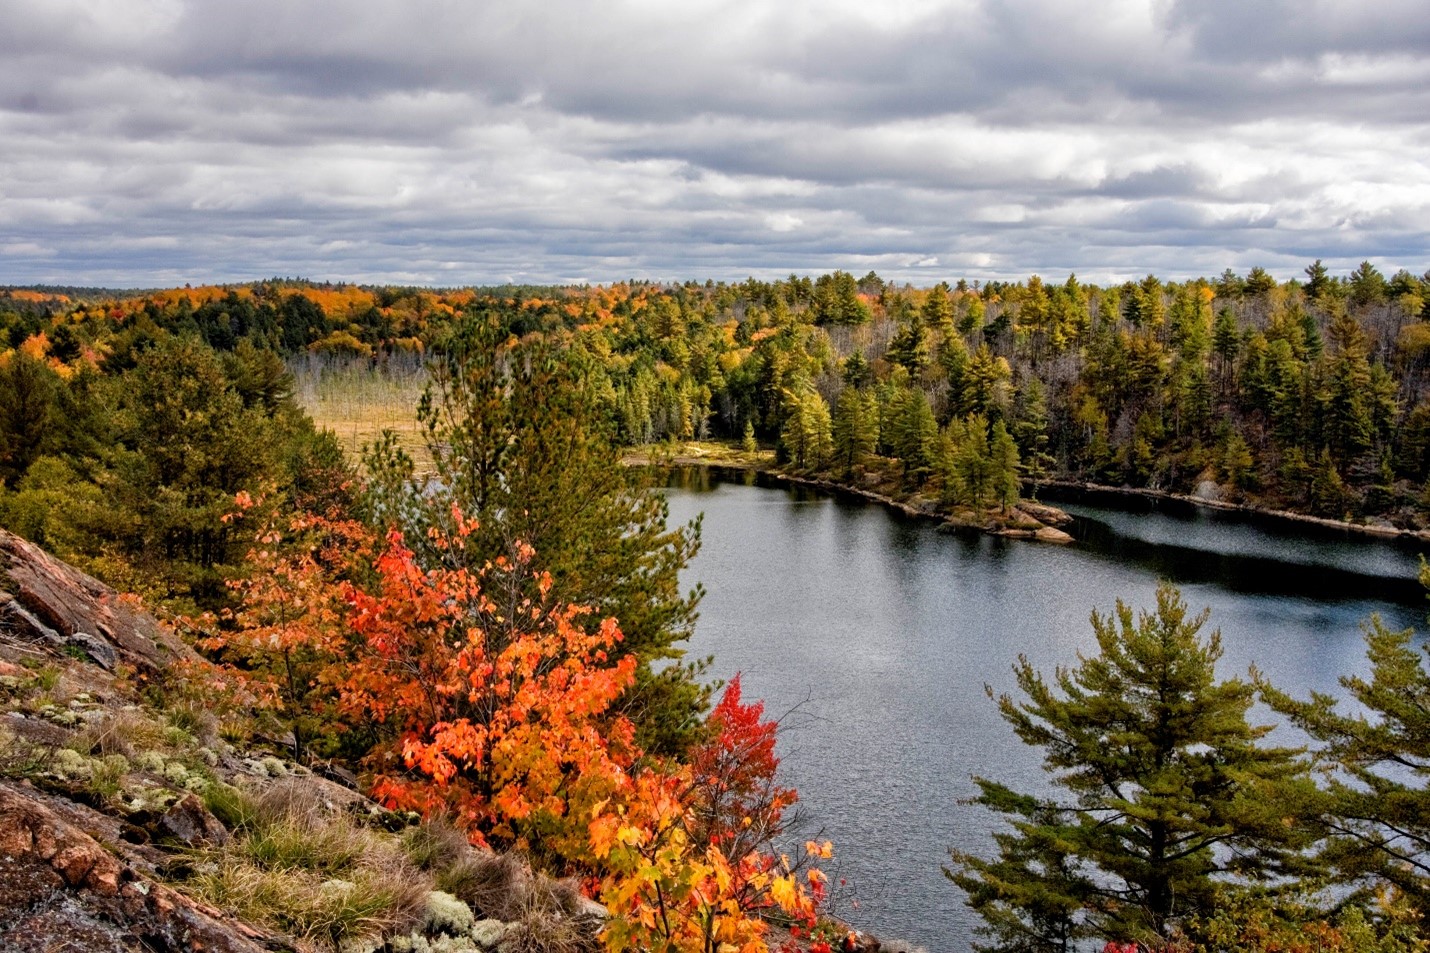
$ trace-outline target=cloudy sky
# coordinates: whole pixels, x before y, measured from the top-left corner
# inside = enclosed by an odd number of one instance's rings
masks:
[[[1259,265],[1286,279],[1319,257],[1343,275],[1362,259],[1419,273],[1430,267],[1430,24],[1424,0],[1111,0],[629,0],[599,4],[569,0],[6,0],[0,10],[0,282],[152,286],[295,275],[318,279],[437,284],[767,277],[843,269],[915,282],[1076,273],[1089,280],[1207,275]]]

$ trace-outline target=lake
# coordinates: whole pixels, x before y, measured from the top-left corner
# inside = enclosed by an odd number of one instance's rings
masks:
[[[1428,544],[1379,539],[1166,502],[1109,501],[1072,494],[1056,501],[1077,518],[1070,531],[1080,542],[1065,547],[940,530],[934,522],[909,518],[877,505],[767,484],[755,475],[690,469],[673,471],[666,491],[673,523],[704,513],[702,548],[683,579],[707,588],[690,656],[715,655],[710,674],[724,679],[742,671],[746,698],[764,698],[768,713],[784,717],[780,745],[783,779],[800,791],[805,833],[835,843],[833,913],[884,938],[904,938],[936,951],[968,950],[978,920],[940,871],[949,847],[991,854],[992,814],[959,801],[975,794],[975,773],[1030,791],[1045,784],[1039,750],[1021,745],[984,691],[1014,691],[1012,665],[1021,652],[1047,674],[1095,647],[1088,614],[1112,610],[1118,597],[1137,608],[1152,607],[1159,578],[1176,582],[1193,612],[1210,606],[1209,629],[1223,632],[1222,677],[1243,676],[1251,664],[1294,695],[1336,690],[1339,675],[1367,671],[1359,625],[1376,611],[1393,627],[1419,626],[1426,613],[1416,554]]]

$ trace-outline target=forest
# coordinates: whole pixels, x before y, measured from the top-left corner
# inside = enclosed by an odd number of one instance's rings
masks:
[[[1280,282],[1261,269],[1178,283],[1148,278],[1111,287],[1039,279],[913,288],[844,272],[774,281],[453,290],[321,284],[295,279],[145,292],[36,288],[0,291],[0,525],[166,612],[208,660],[166,689],[179,695],[203,679],[235,738],[272,739],[297,763],[345,765],[388,808],[452,820],[472,843],[521,852],[544,871],[574,878],[610,912],[601,940],[608,950],[755,951],[771,948],[771,923],[814,953],[845,943],[843,926],[820,915],[831,844],[790,842],[793,793],[778,782],[774,722],[732,682],[713,686],[685,651],[702,593],[681,591],[679,575],[699,546],[699,524],[671,527],[647,472],[621,464],[626,448],[704,439],[746,452],[772,448],[778,468],[958,511],[998,515],[1049,480],[1163,491],[1410,532],[1430,527],[1429,275],[1384,275],[1368,262],[1342,277],[1315,261],[1300,280]],[[1367,629],[1372,678],[1344,680],[1365,718],[1346,715],[1331,698],[1292,699],[1264,682],[1214,679],[1218,640],[1168,586],[1152,608],[1092,616],[1100,652],[1049,678],[1021,662],[1017,696],[994,699],[1016,736],[1043,750],[1061,801],[981,781],[978,803],[1010,821],[987,855],[953,854],[949,903],[968,902],[984,917],[987,950],[1072,950],[1105,939],[1170,950],[1423,950],[1430,872],[1426,800],[1430,675],[1409,634]],[[296,373],[353,372],[375,378],[423,367],[405,432],[378,435],[354,454],[300,406]],[[1247,717],[1258,697],[1315,739],[1312,752],[1272,747]]]

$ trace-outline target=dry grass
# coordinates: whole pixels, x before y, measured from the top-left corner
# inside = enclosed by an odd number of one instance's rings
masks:
[[[184,885],[189,892],[246,920],[282,932],[323,949],[337,950],[356,941],[373,941],[413,929],[422,919],[432,878],[412,865],[396,840],[363,827],[345,814],[328,811],[302,779],[291,779],[272,786],[230,813],[241,818],[234,842],[195,865],[200,872]]]
[[[341,878],[325,878],[306,870],[271,870],[239,859],[225,858],[214,871],[199,875],[188,887],[208,902],[234,912],[237,916],[325,949],[339,950],[356,941],[374,941],[410,930],[421,921],[427,894],[426,886],[379,867],[360,866]]]
[[[467,903],[478,917],[497,919],[514,925],[503,942],[503,948],[518,953],[580,953],[600,948],[596,937],[601,925],[587,911],[576,883],[532,873],[520,856],[471,850],[468,855],[437,875],[439,888]]]
[[[736,442],[698,441],[671,442],[659,443],[629,448],[625,456],[625,462],[635,464],[646,464],[661,465],[704,464],[743,469],[769,469],[775,466],[775,453],[769,450],[746,451]]]
[[[416,416],[417,404],[428,380],[425,368],[418,357],[395,357],[376,367],[368,359],[332,358],[306,356],[289,364],[295,379],[295,398],[319,427],[332,430],[350,460],[357,463],[364,447],[375,442],[385,429],[396,434],[398,443],[416,462],[419,472],[430,471],[430,461]]]
[[[466,835],[447,816],[439,815],[424,820],[420,825],[408,829],[401,835],[401,843],[409,859],[419,868],[440,873],[460,864],[473,854],[474,850]]]
[[[595,940],[596,925],[575,912],[569,913],[540,899],[531,898],[526,908],[503,942],[503,948],[509,948],[518,953],[586,953],[599,947]]]
[[[101,721],[89,725],[76,734],[68,746],[83,754],[108,756],[119,755],[132,760],[139,752],[168,749],[170,740],[169,729],[139,710],[118,710],[111,712]]]

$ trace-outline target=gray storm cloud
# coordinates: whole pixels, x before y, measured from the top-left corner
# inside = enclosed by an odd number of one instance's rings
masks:
[[[766,276],[847,268],[918,282],[1072,272],[1092,280],[1207,274],[1259,265],[1288,278],[1317,256],[1345,272],[1366,257],[1389,269],[1425,270],[1430,187],[1430,23],[1419,3],[1264,3],[1146,0],[1095,4],[910,0],[877,5],[826,2],[570,3],[215,2],[196,0],[10,0],[0,45],[0,281],[140,286],[298,274],[323,279],[444,284]]]

